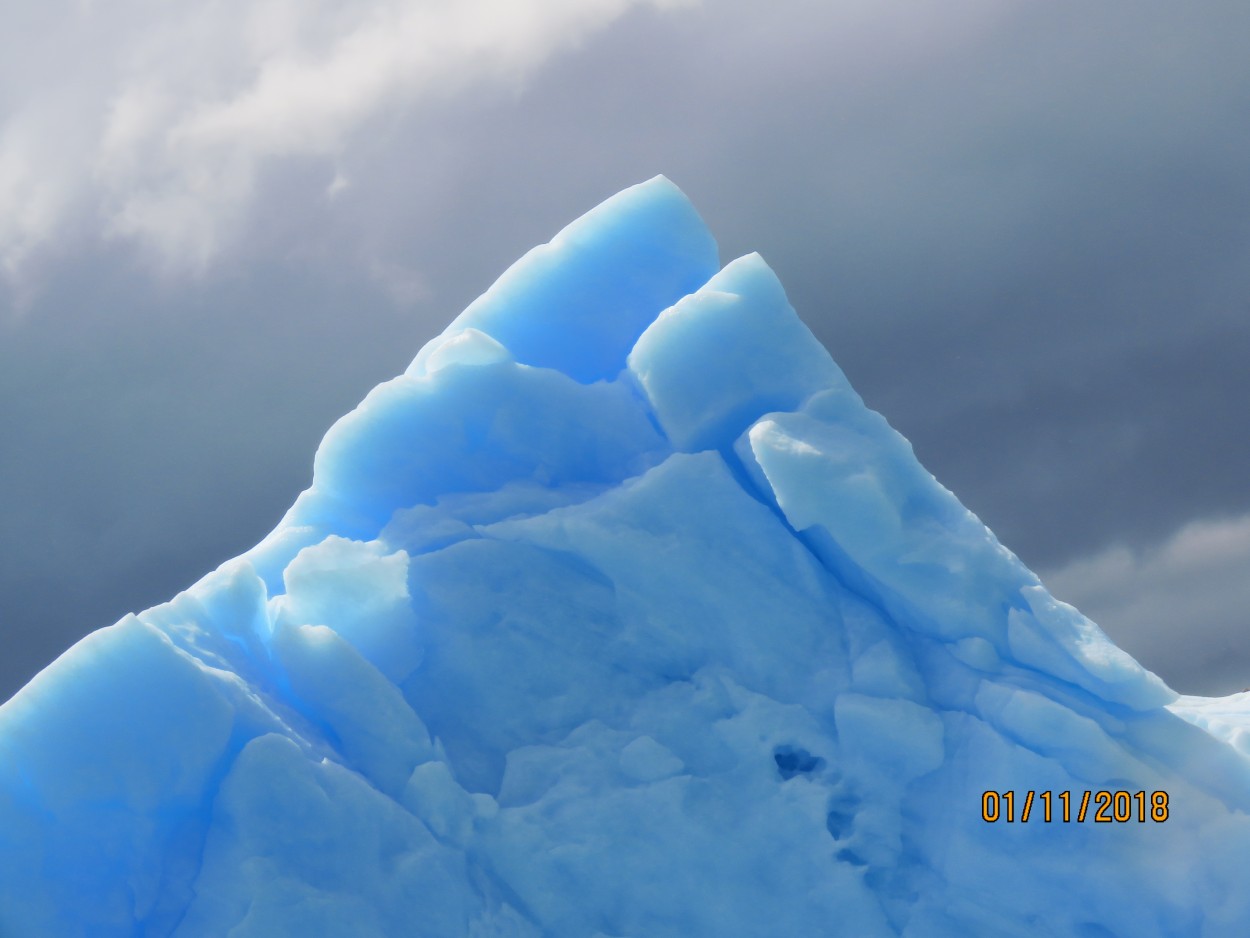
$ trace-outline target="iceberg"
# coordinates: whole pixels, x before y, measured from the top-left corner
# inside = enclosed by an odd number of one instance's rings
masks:
[[[614,196],[523,257],[394,377],[331,428],[316,453],[312,483],[267,538],[169,601],[84,637],[0,709],[0,935],[10,938],[81,936],[656,938],[675,936],[1246,936],[1250,926],[1250,693],[1220,700],[1179,697],[1046,587],[918,463],[907,441],[861,401],[758,254],[720,265],[716,243],[683,193],[661,176]]]

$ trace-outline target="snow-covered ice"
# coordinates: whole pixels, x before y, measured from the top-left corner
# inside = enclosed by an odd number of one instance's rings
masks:
[[[416,936],[660,938],[664,936],[1238,936],[1250,935],[1250,694],[1214,701],[1178,697],[1045,586],[917,462],[907,442],[865,405],[789,305],[779,281],[757,254],[720,266],[715,242],[682,192],[660,176],[616,195],[522,258],[418,355],[404,374],[380,385],[328,432],[316,455],[313,481],[269,537],[170,601],[87,636],[0,709],[0,935],[10,938],[73,936]],[[1110,822],[1075,817],[1084,792],[1109,792]]]

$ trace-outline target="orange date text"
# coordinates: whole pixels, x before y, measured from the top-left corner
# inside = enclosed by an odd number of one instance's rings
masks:
[[[1169,797],[1166,791],[1110,791],[1106,790],[1077,792],[1067,791],[1020,791],[985,791],[982,796],[982,820],[988,823],[1040,821],[1044,823],[1083,823],[1088,820],[1097,823],[1163,823],[1169,818]]]

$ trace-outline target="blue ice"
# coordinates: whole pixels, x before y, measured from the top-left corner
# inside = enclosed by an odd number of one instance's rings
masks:
[[[315,456],[313,481],[266,540],[167,602],[88,635],[0,709],[0,936],[85,936],[660,938],[664,936],[1239,936],[1250,934],[1250,703],[1179,698],[1046,587],[916,461],[909,444],[863,402],[790,306],[780,282],[758,254],[720,265],[715,241],[683,193],[661,176],[617,194],[523,257],[419,354],[330,429]],[[1072,793],[1073,813],[1084,792],[1166,793],[1166,820],[1018,820],[1028,792]],[[1014,793],[1017,820],[984,820],[984,792]]]

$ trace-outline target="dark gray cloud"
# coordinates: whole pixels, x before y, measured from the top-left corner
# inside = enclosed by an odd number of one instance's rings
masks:
[[[73,274],[48,288],[35,312],[7,330],[0,353],[0,469],[4,523],[0,530],[0,617],[5,653],[0,660],[0,680],[10,692],[86,631],[168,598],[223,561],[258,542],[311,477],[312,453],[331,420],[350,409],[380,377],[402,370],[422,331],[370,282],[274,263],[214,282],[163,290],[133,273],[115,255],[78,259]]]
[[[243,212],[201,277],[153,275],[145,240],[99,242],[87,226],[53,237],[19,320],[8,319],[0,347],[1,607],[4,696],[75,636],[163,598],[261,537],[307,481],[316,440],[368,387],[400,370],[418,347],[526,249],[617,189],[663,171],[689,193],[731,257],[756,249],[777,269],[797,308],[868,400],[912,441],[923,462],[1029,563],[1060,572],[1072,592],[1077,560],[1115,549],[1152,558],[1184,524],[1250,512],[1250,445],[1237,430],[1250,397],[1250,76],[1243,46],[1250,10],[1233,3],[953,3],[929,10],[913,4],[749,4],[735,0],[667,11],[637,6],[510,85],[470,86],[437,96],[402,94],[346,123],[332,154],[315,149],[255,162],[251,186],[230,193]],[[1181,690],[1210,690],[1238,679],[1176,656],[1165,629],[1142,624],[1149,641],[1132,640],[1131,605],[1082,587],[1122,643]],[[1192,606],[1233,647],[1235,589],[1224,612]],[[1192,600],[1186,580],[1169,579],[1175,609]]]
[[[1245,611],[1250,607],[1250,580],[1244,575],[1250,564],[1250,518],[1249,514],[1216,522],[1196,522],[1187,525],[1162,542],[1141,550],[1118,546],[1071,562],[1044,575],[1051,590],[1101,623],[1112,639],[1141,660],[1166,662],[1174,686],[1195,694],[1222,695],[1249,689],[1250,629]]]

